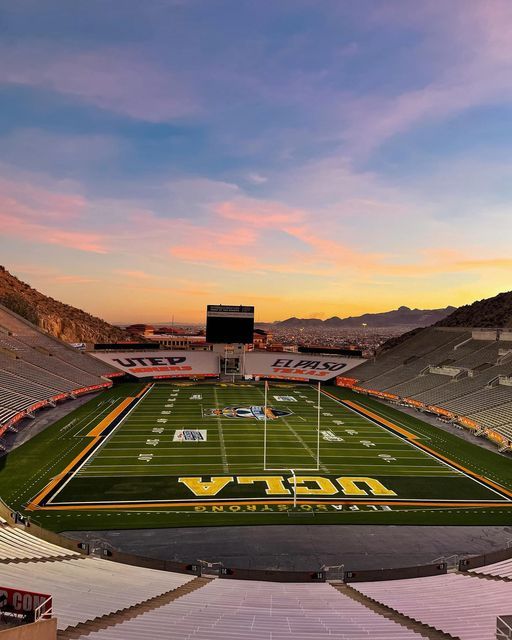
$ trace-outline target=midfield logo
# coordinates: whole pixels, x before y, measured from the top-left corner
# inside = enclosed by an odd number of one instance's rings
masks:
[[[268,406],[252,406],[248,407],[231,407],[203,409],[203,417],[232,418],[250,418],[260,420],[264,420],[266,415],[267,420],[272,420],[291,415],[293,412],[287,409],[278,409]]]

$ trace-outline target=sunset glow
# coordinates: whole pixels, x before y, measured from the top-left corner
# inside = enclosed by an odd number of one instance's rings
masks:
[[[406,0],[306,1],[173,0],[168,2],[52,0],[48,2],[5,3],[0,10],[0,89],[3,115],[0,127],[0,264],[42,292],[113,322],[203,321],[206,303],[254,304],[258,321],[271,321],[293,316],[323,318],[389,310],[402,305],[424,308],[456,306],[512,289],[512,3],[508,0],[431,0],[419,3]]]

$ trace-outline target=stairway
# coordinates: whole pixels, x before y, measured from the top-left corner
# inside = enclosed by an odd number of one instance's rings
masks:
[[[377,614],[387,618],[400,625],[430,640],[458,640],[455,636],[439,631],[425,624],[416,621],[398,612],[367,597],[346,584],[332,584],[334,588],[344,595],[358,602]]]
[[[69,627],[63,631],[59,631],[57,636],[58,640],[76,640],[90,633],[91,640],[94,638],[94,633],[100,630],[109,628],[160,607],[166,605],[175,600],[204,586],[210,582],[210,578],[198,577],[183,585],[168,592],[145,601],[113,613],[107,614],[90,621],[80,623],[73,627]]]

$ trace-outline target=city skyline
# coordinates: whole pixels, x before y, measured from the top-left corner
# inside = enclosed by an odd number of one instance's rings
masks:
[[[174,315],[177,323],[202,322],[206,303],[255,304],[259,323],[295,316],[324,318],[386,311],[402,305],[426,309],[463,305],[510,289],[512,259],[510,254],[512,181],[512,5],[507,0],[432,0],[420,4],[399,0],[349,2],[296,0],[249,2],[189,0],[68,3],[60,0],[2,5],[0,92],[4,117],[0,125],[0,261],[9,271],[42,292],[113,322],[148,322]]]

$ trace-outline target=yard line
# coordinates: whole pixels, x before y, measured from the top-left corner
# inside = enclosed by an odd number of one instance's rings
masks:
[[[288,422],[285,417],[279,418],[288,428],[295,437],[301,444],[307,452],[313,459],[316,463],[317,459],[314,451],[310,448],[302,438]],[[326,473],[330,473],[326,466],[319,461],[319,465],[320,469]],[[264,392],[258,387],[259,392],[264,396]]]
[[[224,439],[222,426],[222,422],[220,418],[221,417],[217,417],[217,425],[219,436],[219,440],[221,452],[222,464],[224,472],[229,472],[229,466],[227,461],[227,457]],[[216,408],[219,405],[217,391],[216,387],[214,387],[214,394]]]

